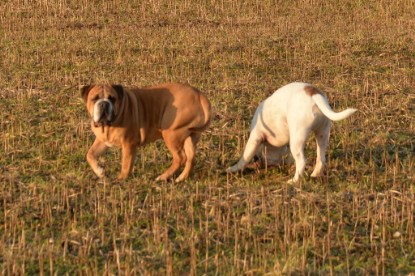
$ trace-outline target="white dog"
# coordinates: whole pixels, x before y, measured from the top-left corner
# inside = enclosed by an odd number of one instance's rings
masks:
[[[314,132],[317,143],[317,158],[315,167],[311,177],[319,177],[323,171],[325,163],[325,153],[329,137],[330,120],[336,121],[345,119],[358,110],[350,108],[338,113],[333,112],[324,94],[312,85],[305,83],[295,82],[282,87],[260,104],[255,113],[251,125],[251,130],[249,138],[243,154],[241,158],[237,164],[227,169],[227,172],[233,172],[243,170],[257,152],[261,145],[268,147],[268,153],[280,155],[278,158],[286,151],[288,143],[297,168],[294,177],[288,182],[297,182],[304,172],[305,167],[304,146],[310,132]]]

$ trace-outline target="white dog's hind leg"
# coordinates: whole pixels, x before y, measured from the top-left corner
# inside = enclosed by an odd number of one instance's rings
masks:
[[[322,175],[325,165],[326,161],[325,154],[328,143],[329,137],[330,121],[328,121],[326,125],[320,129],[314,132],[317,144],[317,155],[315,167],[311,175],[311,177],[318,177]]]
[[[247,165],[256,153],[263,140],[255,134],[251,132],[251,133],[246,146],[244,152],[242,156],[236,165],[230,167],[225,171],[230,172],[234,172],[239,171],[244,169],[246,165]]]
[[[307,131],[306,133],[302,132],[296,132],[290,139],[290,149],[296,164],[296,171],[294,177],[287,182],[292,183],[293,183],[297,182],[304,172],[306,161],[304,154],[304,146],[309,133]]]

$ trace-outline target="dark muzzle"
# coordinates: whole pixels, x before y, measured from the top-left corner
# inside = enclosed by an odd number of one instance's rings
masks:
[[[97,108],[99,108],[100,112],[100,117],[98,121],[99,122],[95,122],[95,126],[97,127],[102,126],[110,126],[114,119],[115,118],[114,109],[111,103],[106,101],[102,101],[98,104]]]

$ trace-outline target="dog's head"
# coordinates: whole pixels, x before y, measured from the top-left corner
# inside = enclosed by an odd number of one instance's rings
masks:
[[[120,108],[124,95],[124,88],[120,85],[86,85],[81,88],[81,95],[85,102],[87,107],[87,109],[93,120],[95,127],[110,126],[114,121],[116,117],[119,112]]]

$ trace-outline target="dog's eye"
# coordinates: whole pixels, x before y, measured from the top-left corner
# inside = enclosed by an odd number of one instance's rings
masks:
[[[108,97],[109,101],[111,101],[113,104],[115,102],[116,98],[112,96],[110,96]]]
[[[98,101],[99,100],[99,96],[95,96],[92,100],[94,102]]]

